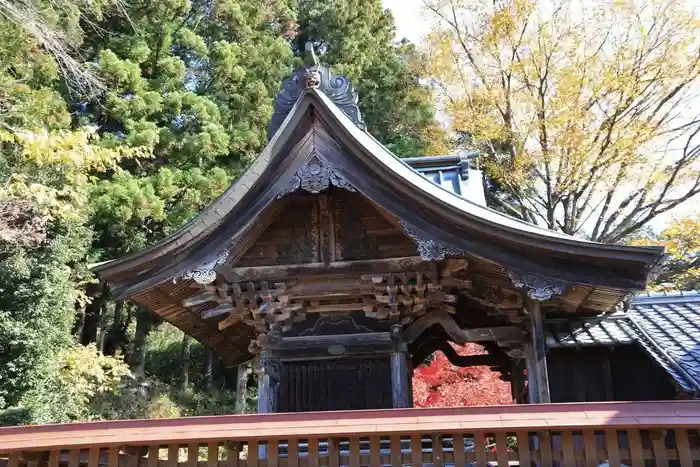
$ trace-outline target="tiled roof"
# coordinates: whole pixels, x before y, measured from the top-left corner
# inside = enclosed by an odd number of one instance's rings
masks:
[[[547,322],[548,330],[546,338],[548,347],[565,347],[638,344],[673,377],[684,390],[692,392],[700,392],[700,291],[670,293],[651,293],[635,296],[626,314],[620,311],[602,318],[576,322],[553,321]]]

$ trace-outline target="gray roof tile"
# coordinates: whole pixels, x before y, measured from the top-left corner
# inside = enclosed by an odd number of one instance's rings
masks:
[[[551,347],[564,347],[638,344],[673,377],[684,390],[694,392],[700,391],[700,291],[671,293],[663,292],[651,292],[635,296],[626,314],[620,311],[608,316],[570,323],[559,321],[548,321],[547,326],[547,345]]]

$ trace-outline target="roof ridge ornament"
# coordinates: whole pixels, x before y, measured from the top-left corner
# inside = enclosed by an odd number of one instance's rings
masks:
[[[559,279],[555,279],[521,270],[517,269],[509,269],[507,272],[514,286],[520,289],[524,289],[529,297],[535,300],[542,301],[548,300],[555,296],[561,295],[571,285],[569,282]]]
[[[306,191],[313,194],[317,194],[328,189],[332,185],[353,192],[357,191],[350,183],[329,164],[327,160],[320,155],[314,150],[310,154],[308,159],[294,174],[290,182],[285,185],[275,197],[279,199],[299,189]]]
[[[465,251],[447,246],[432,238],[418,229],[414,226],[405,221],[401,220],[399,222],[406,234],[411,237],[418,247],[418,251],[422,259],[426,261],[437,260],[442,260],[449,256],[462,256],[466,254]]]
[[[274,111],[268,129],[268,140],[271,140],[301,95],[308,89],[316,89],[322,92],[356,125],[361,129],[365,128],[358,105],[359,99],[358,95],[347,76],[332,74],[328,65],[319,63],[312,43],[308,42],[305,47],[311,64],[296,69],[290,78],[285,79],[275,100]]]

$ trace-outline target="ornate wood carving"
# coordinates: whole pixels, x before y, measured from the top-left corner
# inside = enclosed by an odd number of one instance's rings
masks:
[[[365,315],[379,320],[404,318],[404,324],[408,324],[415,318],[424,314],[431,307],[441,308],[454,311],[450,304],[456,303],[457,297],[442,290],[442,285],[437,281],[426,280],[423,273],[413,274],[409,273],[381,275],[366,275],[361,278],[372,286],[372,297],[365,296],[364,307]]]
[[[420,256],[425,260],[431,261],[434,260],[442,260],[449,256],[462,256],[466,254],[465,251],[453,248],[445,245],[434,239],[429,238],[412,225],[402,220],[401,219],[400,223],[406,234],[413,239],[417,246]]]
[[[341,175],[334,170],[333,168],[324,158],[313,150],[308,159],[297,171],[289,182],[280,191],[277,195],[278,199],[299,189],[315,194],[317,194],[328,189],[330,185],[345,189],[349,191],[356,191],[354,187]]]
[[[529,297],[535,300],[542,301],[548,300],[555,296],[561,295],[571,284],[564,280],[554,279],[538,275],[515,269],[509,269],[508,274],[515,287],[524,289]]]
[[[303,67],[296,69],[291,77],[283,81],[281,88],[275,100],[273,117],[268,128],[268,140],[273,137],[305,89],[312,87],[322,92],[350,118],[359,128],[364,128],[358,104],[358,97],[349,79],[345,76],[332,74],[330,68],[324,64],[310,68]],[[313,83],[307,83],[310,78]]]
[[[227,315],[219,324],[220,330],[242,321],[254,329],[258,337],[250,342],[249,352],[254,353],[268,346],[275,334],[290,331],[294,323],[303,322],[309,312],[340,319],[351,312],[362,312],[366,317],[405,326],[426,313],[431,307],[454,312],[452,305],[456,303],[457,297],[443,289],[434,266],[415,257],[372,262],[373,266],[379,265],[385,270],[397,269],[404,272],[359,274],[346,264],[342,269],[347,276],[329,274],[329,266],[324,265],[325,276],[322,281],[295,280],[291,279],[287,282],[260,280],[239,280],[229,284],[207,285],[197,294],[182,301],[184,307],[212,305],[201,311],[202,319],[208,319]],[[417,268],[418,272],[408,272],[405,268]]]
[[[335,315],[328,315],[319,317],[316,321],[313,327],[308,328],[299,334],[299,337],[303,337],[318,336],[326,334],[352,334],[373,333],[373,330],[365,326],[359,325],[351,315],[346,314],[341,316]]]
[[[205,285],[213,283],[216,280],[217,274],[215,269],[217,265],[224,264],[229,257],[229,251],[225,250],[208,261],[204,262],[192,269],[187,270],[181,277],[186,280],[192,280],[199,284]]]

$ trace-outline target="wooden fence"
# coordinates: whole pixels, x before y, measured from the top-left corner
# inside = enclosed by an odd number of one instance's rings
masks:
[[[593,467],[603,465],[641,467],[700,466],[700,401],[672,402],[557,404],[444,409],[401,409],[395,410],[253,415],[103,422],[0,428],[0,467],[223,467],[264,466],[268,467],[461,466]]]

